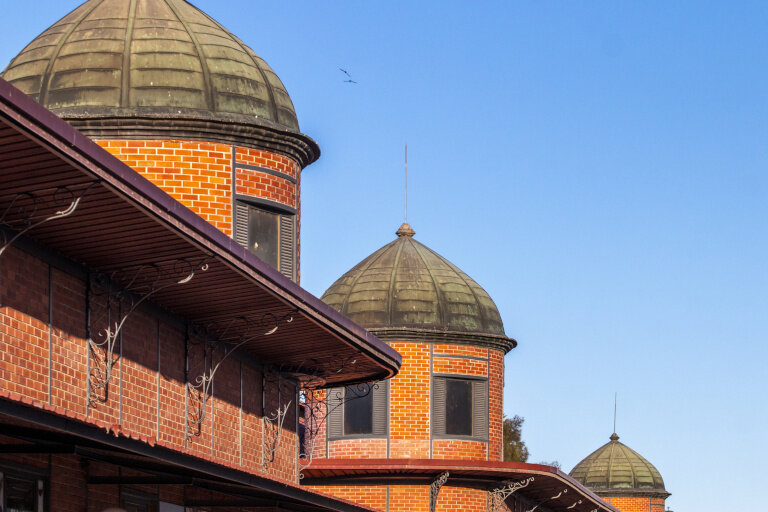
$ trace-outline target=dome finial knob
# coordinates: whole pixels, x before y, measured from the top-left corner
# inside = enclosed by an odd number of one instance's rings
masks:
[[[610,437],[610,440],[613,441],[617,441],[619,440],[619,436],[614,432]]]
[[[415,232],[411,226],[405,221],[399,228],[396,232],[397,237],[413,237],[415,234]]]

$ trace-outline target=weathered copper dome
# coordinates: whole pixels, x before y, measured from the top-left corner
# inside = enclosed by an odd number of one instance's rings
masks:
[[[414,230],[407,224],[403,224],[397,232],[398,238],[370,255],[338,279],[322,296],[322,300],[362,326],[384,338],[415,339],[425,338],[450,340],[489,345],[508,351],[516,345],[515,340],[506,337],[499,312],[491,297],[473,280],[453,264],[413,238]]]
[[[291,99],[274,71],[252,50],[208,15],[184,0],[88,0],[53,25],[34,40],[14,59],[2,74],[5,79],[52,111],[92,136],[111,137],[174,134],[166,125],[169,119],[189,121],[178,125],[175,131],[192,134],[212,134],[204,139],[230,141],[221,134],[265,139],[264,130],[297,135],[291,143],[310,147],[299,150],[317,154],[316,144],[301,133]],[[261,137],[253,133],[262,127]]]
[[[614,433],[607,444],[603,445],[576,465],[570,473],[572,477],[601,496],[609,496],[638,495],[665,498],[670,495],[665,489],[663,480],[659,472],[652,464],[639,454],[619,441],[619,436]]]

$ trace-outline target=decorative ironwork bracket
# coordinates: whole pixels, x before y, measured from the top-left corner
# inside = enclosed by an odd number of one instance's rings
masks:
[[[447,481],[449,477],[449,472],[445,471],[439,475],[434,479],[430,485],[430,512],[435,512],[436,510],[437,501],[440,490]]]
[[[195,336],[202,339],[204,343],[203,372],[194,379],[194,383],[188,381],[186,386],[187,400],[187,407],[185,427],[185,447],[192,437],[198,437],[201,433],[201,429],[207,413],[207,404],[211,396],[212,385],[218,370],[223,362],[243,345],[259,337],[272,335],[278,330],[283,322],[292,323],[295,310],[279,318],[270,313],[263,315],[257,323],[251,319],[242,316],[233,318],[225,325],[213,325],[206,329],[196,328]],[[242,334],[232,339],[230,333],[237,324],[243,324],[242,332],[256,332],[250,335]],[[214,365],[213,358],[215,350],[220,346],[224,347],[224,354]],[[269,325],[268,329],[264,331],[265,324]]]
[[[304,479],[303,470],[310,466],[312,461],[315,445],[322,427],[332,412],[346,403],[353,400],[365,397],[380,386],[376,383],[361,383],[346,387],[344,391],[337,391],[330,396],[332,390],[328,389],[303,388],[300,393],[300,402],[304,407],[304,444],[300,447],[299,460],[299,478]]]
[[[541,502],[532,508],[526,511],[527,512],[535,512],[539,507],[545,503],[556,500],[560,498],[569,491],[568,490],[567,488],[566,488],[558,494]],[[572,506],[574,506],[579,503],[577,503]]]
[[[263,416],[262,451],[262,471],[266,470],[266,466],[270,463],[274,461],[275,455],[279,448],[282,437],[283,425],[288,410],[292,402],[291,400],[271,414]]]
[[[517,481],[505,482],[505,485],[493,489],[488,492],[488,508],[489,512],[499,512],[506,501],[507,498],[519,490],[528,486],[532,482],[534,481],[535,477],[531,477]]]
[[[89,350],[88,391],[89,406],[107,402],[113,369],[119,358],[115,353],[115,347],[128,318],[145,302],[158,292],[175,285],[182,285],[191,281],[198,271],[207,271],[208,263],[203,259],[196,265],[186,260],[176,260],[165,264],[145,265],[127,270],[114,272],[108,277],[103,274],[97,274],[88,280],[87,306],[88,324],[87,342]],[[102,289],[106,295],[105,315],[107,316],[107,327],[98,331],[96,340],[92,335],[90,318],[91,310],[91,289],[92,283]],[[112,309],[116,305],[118,309],[118,319],[112,322],[111,317]],[[127,311],[123,312],[123,304],[129,305]]]
[[[49,202],[55,211],[51,213],[38,215],[37,213],[41,206],[42,199],[33,193],[27,192],[16,194],[0,216],[0,225],[4,225],[17,232],[9,238],[6,233],[0,230],[0,255],[19,238],[29,231],[45,223],[70,216],[76,211],[82,199],[90,189],[101,180],[97,180],[92,182],[83,190],[77,194],[68,187],[64,186],[55,189]],[[14,213],[17,218],[11,219]]]

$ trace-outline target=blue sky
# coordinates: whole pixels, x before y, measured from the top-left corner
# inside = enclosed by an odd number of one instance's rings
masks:
[[[535,462],[558,460],[566,471],[607,440],[612,430],[614,391],[619,396],[617,429],[621,439],[656,465],[673,495],[667,502],[674,511],[715,512],[726,498],[732,509],[761,509],[758,476],[766,456],[768,328],[768,68],[768,4],[762,2],[568,1],[442,2],[198,0],[194,3],[236,33],[276,70],[293,98],[303,132],[318,140],[324,156],[303,172],[302,285],[318,295],[351,266],[392,239],[402,219],[403,143],[409,144],[409,218],[418,239],[455,263],[486,288],[499,306],[507,333],[520,343],[506,358],[505,412],[526,417],[523,434]],[[37,0],[34,4],[2,1],[0,67],[4,67],[23,46],[78,3],[60,0]],[[347,69],[359,84],[346,84],[339,67]]]

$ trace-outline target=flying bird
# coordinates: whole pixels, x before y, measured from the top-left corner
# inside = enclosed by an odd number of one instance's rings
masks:
[[[342,68],[339,68],[340,71],[344,73],[347,77],[350,77],[346,80],[343,81],[346,83],[351,83],[355,84],[359,83],[353,80],[352,79],[351,74],[346,70]]]

